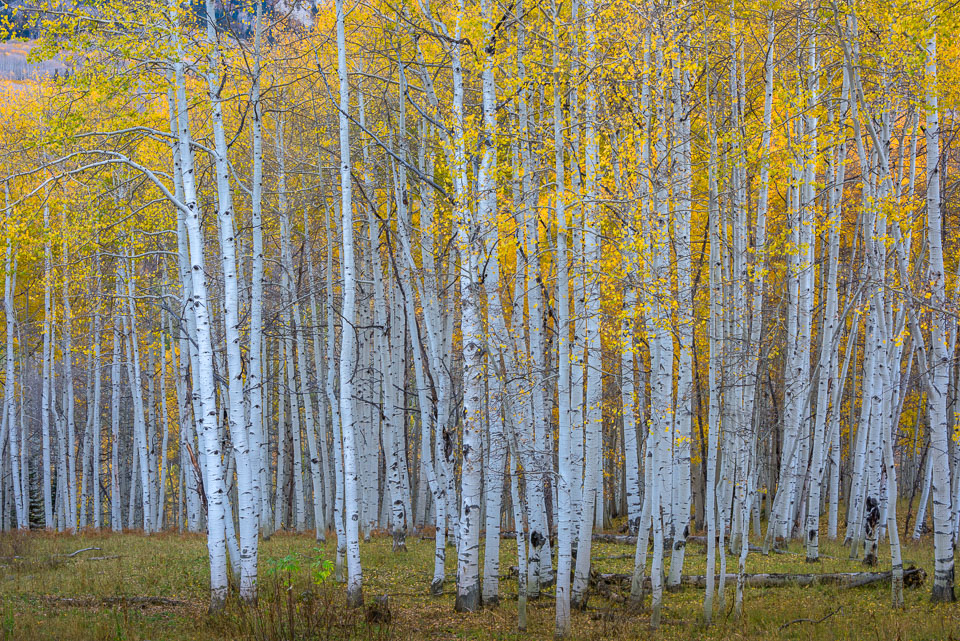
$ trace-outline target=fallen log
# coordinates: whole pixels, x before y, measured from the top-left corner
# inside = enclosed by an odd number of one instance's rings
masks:
[[[636,545],[638,538],[634,535],[624,535],[600,533],[593,533],[592,540],[596,542],[600,542],[627,545]],[[706,536],[695,535],[686,537],[686,544],[695,544],[706,546]],[[516,537],[516,532],[500,532],[500,537],[512,539]],[[753,545],[749,545],[749,552],[761,552],[762,548]],[[672,548],[672,542],[668,540],[664,540],[664,549],[667,550]],[[778,554],[787,552],[775,549],[770,550]],[[652,537],[649,544],[652,547]]]
[[[891,579],[892,571],[880,572],[814,573],[801,574],[769,573],[745,574],[745,585],[752,587],[779,587],[797,585],[801,586],[812,585],[836,585],[842,588],[853,588]],[[616,583],[630,585],[632,578],[631,574],[616,573],[604,574],[592,575],[591,580],[597,584],[611,584]],[[904,584],[912,587],[922,585],[926,575],[924,569],[911,567],[904,570]],[[682,575],[680,584],[702,588],[706,586],[706,575]],[[729,573],[724,576],[727,583],[736,583],[738,574]],[[650,577],[645,577],[645,589],[650,589]],[[720,575],[716,575],[719,584]]]
[[[619,535],[598,533],[593,535],[593,541],[629,545],[636,545],[637,541],[637,537],[633,535]],[[706,546],[707,542],[707,536],[693,535],[686,538],[686,544],[694,544]],[[760,552],[762,548],[752,545],[749,546],[750,551]],[[664,545],[665,549],[671,547],[671,542],[665,541]],[[652,546],[652,537],[650,543]]]
[[[594,533],[592,536],[592,540],[598,542],[603,542],[630,545],[636,545],[637,537],[633,535],[619,535],[599,533]],[[500,538],[514,539],[517,536],[515,531],[500,532]]]
[[[99,551],[102,549],[99,547],[86,547],[88,548],[83,548],[75,551],[71,553],[57,556],[63,556],[67,558],[71,558],[83,552],[92,551]]]
[[[80,597],[62,597],[46,596],[41,598],[47,602],[76,607],[95,607],[101,605],[115,605],[119,604],[142,605],[187,606],[193,605],[186,601],[156,596],[114,596],[96,597],[92,596]]]
[[[592,537],[592,541],[601,542],[631,545],[636,545],[637,537],[633,535],[619,535],[611,534],[595,533]]]

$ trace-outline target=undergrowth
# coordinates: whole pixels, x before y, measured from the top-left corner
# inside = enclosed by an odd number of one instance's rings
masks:
[[[261,573],[258,600],[253,604],[233,602],[230,609],[223,616],[226,631],[233,631],[236,637],[256,641],[388,641],[391,637],[389,623],[372,623],[368,621],[364,610],[346,607],[343,590],[331,580],[334,565],[324,554],[322,549],[317,547],[309,554],[293,552],[279,558],[268,559]]]
[[[390,536],[375,536],[361,547],[366,608],[346,608],[344,587],[331,576],[331,560],[335,554],[335,537],[318,544],[312,533],[278,533],[261,543],[259,597],[256,605],[243,605],[233,596],[224,612],[212,616],[207,612],[208,574],[205,539],[202,535],[83,532],[77,535],[37,532],[0,534],[0,641],[57,639],[67,641],[291,641],[486,640],[553,639],[555,613],[551,587],[527,605],[528,631],[517,632],[516,544],[505,539],[501,549],[500,605],[467,615],[453,612],[457,553],[452,546],[447,549],[446,582],[442,596],[429,596],[434,554],[432,535],[408,537],[408,552],[393,553]],[[623,587],[592,593],[586,610],[573,613],[571,641],[648,639],[679,640],[694,639],[931,640],[960,640],[960,604],[931,605],[929,577],[926,584],[905,590],[906,609],[891,610],[889,582],[850,590],[834,586],[746,588],[743,617],[738,620],[733,611],[733,586],[728,584],[725,607],[716,607],[713,626],[705,629],[701,622],[703,590],[687,588],[664,595],[663,626],[655,632],[649,629],[649,595],[644,608],[629,610],[623,602]],[[850,560],[847,547],[823,537],[819,562],[806,564],[802,543],[792,543],[781,554],[749,554],[747,572],[857,572],[864,569],[858,560]],[[634,548],[611,543],[593,543],[594,568],[600,573],[630,573]],[[932,537],[927,535],[919,543],[903,536],[903,559],[933,574]],[[705,556],[701,545],[689,545],[684,574],[704,574]],[[882,544],[878,570],[890,568],[887,546]],[[390,614],[372,613],[370,607],[386,603]],[[737,558],[728,556],[727,572],[735,572]],[[67,556],[86,547],[96,549]]]

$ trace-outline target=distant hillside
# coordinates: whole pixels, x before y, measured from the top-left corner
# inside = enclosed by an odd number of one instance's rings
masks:
[[[0,0],[0,41],[11,38],[32,39],[39,37],[36,13],[15,10],[20,7],[36,4],[27,0]],[[248,0],[215,0],[216,19],[219,26],[243,38],[252,35],[255,10]],[[318,0],[263,0],[263,16],[274,18],[284,16],[302,25],[310,24],[318,11]],[[198,21],[206,18],[206,0],[190,0],[189,5]],[[71,4],[79,9],[92,7],[93,3],[82,0],[75,1]]]
[[[21,81],[45,78],[66,71],[66,67],[60,60],[49,60],[33,64],[27,61],[29,51],[37,45],[33,43],[8,41],[0,43],[0,80],[7,81]]]

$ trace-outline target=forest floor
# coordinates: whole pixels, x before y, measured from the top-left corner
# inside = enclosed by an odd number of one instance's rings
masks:
[[[427,596],[433,565],[433,538],[408,537],[408,553],[393,554],[389,536],[376,536],[361,548],[366,602],[388,593],[391,623],[367,623],[364,611],[345,609],[342,589],[331,576],[314,587],[317,559],[334,559],[333,536],[318,546],[311,535],[278,534],[261,544],[261,600],[258,608],[244,608],[232,601],[225,612],[212,616],[206,612],[208,578],[205,538],[198,535],[85,532],[77,536],[37,533],[0,535],[0,639],[44,639],[104,641],[253,639],[259,641],[287,639],[412,639],[428,641],[452,639],[553,639],[554,612],[550,590],[528,606],[528,631],[516,632],[516,579],[501,580],[501,604],[474,614],[454,614],[455,550],[447,547],[447,588],[440,597]],[[923,568],[928,576],[923,586],[905,589],[906,609],[891,611],[889,581],[847,590],[836,586],[746,588],[744,617],[739,621],[732,615],[733,586],[728,584],[725,610],[716,613],[713,626],[705,628],[699,623],[704,590],[690,587],[664,595],[663,625],[659,631],[649,630],[649,609],[630,614],[616,598],[590,597],[587,611],[573,613],[573,639],[847,639],[960,640],[960,604],[929,604],[933,564],[932,538],[928,534],[917,544],[908,539],[902,552],[906,564]],[[792,543],[785,554],[749,554],[747,572],[850,572],[889,569],[888,547],[883,543],[878,567],[868,568],[848,559],[848,549],[822,538],[822,561],[808,565],[800,543]],[[631,572],[634,546],[594,542],[594,569],[599,572]],[[704,574],[705,560],[703,546],[690,544],[684,574]],[[514,540],[502,541],[501,576],[517,561]],[[736,559],[728,556],[727,572],[736,572]],[[68,557],[76,550],[98,547]]]

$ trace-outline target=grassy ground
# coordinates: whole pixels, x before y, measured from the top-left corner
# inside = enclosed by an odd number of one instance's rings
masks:
[[[454,550],[447,548],[448,589],[441,597],[426,597],[432,570],[432,541],[410,537],[407,554],[393,555],[389,537],[377,537],[362,546],[364,592],[368,602],[376,595],[390,594],[391,624],[366,624],[363,613],[344,609],[341,589],[330,576],[319,589],[312,584],[311,563],[319,557],[334,559],[333,541],[318,547],[311,536],[278,534],[261,545],[261,605],[255,610],[232,603],[224,614],[208,616],[205,607],[207,591],[205,539],[199,536],[86,533],[76,536],[36,533],[0,535],[0,639],[123,640],[296,639],[545,639],[553,638],[553,600],[547,596],[529,604],[527,633],[516,633],[516,580],[501,580],[502,605],[467,616],[453,613]],[[746,588],[744,620],[736,621],[731,613],[733,590],[728,590],[727,609],[715,615],[715,624],[707,630],[698,623],[703,596],[702,589],[688,589],[665,595],[664,624],[658,632],[648,630],[648,611],[630,614],[614,602],[593,595],[587,611],[573,614],[574,639],[960,639],[960,604],[932,606],[928,601],[933,562],[932,543],[928,535],[918,544],[906,543],[903,558],[928,572],[925,586],[906,590],[906,610],[891,611],[889,584],[844,590],[836,587]],[[824,540],[822,562],[807,565],[799,544],[792,544],[788,553],[766,556],[750,553],[748,572],[812,572],[861,571],[860,563],[847,560],[847,549]],[[629,546],[594,543],[594,567],[601,572],[630,572]],[[685,573],[703,573],[705,558],[701,546],[690,545]],[[502,568],[515,563],[516,547],[512,540],[502,542]],[[115,598],[148,596],[168,600],[137,604]],[[880,570],[889,566],[889,556],[881,548]],[[63,556],[86,546],[100,548],[69,557]],[[783,626],[796,619],[818,619],[829,615],[822,623],[798,622]],[[735,559],[728,557],[728,572],[735,571]]]

